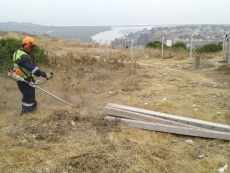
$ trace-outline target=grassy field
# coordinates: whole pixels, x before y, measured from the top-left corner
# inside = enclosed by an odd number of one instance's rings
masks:
[[[54,78],[42,85],[40,87],[74,105],[75,109],[37,89],[35,98],[38,102],[38,109],[34,113],[23,116],[19,116],[21,108],[21,94],[17,87],[16,82],[2,73],[0,77],[0,94],[1,98],[0,109],[0,173],[14,172],[21,173],[76,173],[80,172],[93,173],[163,173],[216,173],[220,167],[230,163],[230,146],[229,141],[213,139],[209,139],[158,132],[129,127],[119,121],[107,122],[103,119],[106,115],[103,109],[108,103],[113,103],[140,108],[229,125],[230,108],[229,95],[230,85],[229,66],[218,61],[222,60],[221,53],[202,55],[201,69],[192,69],[192,61],[189,57],[189,52],[180,51],[176,52],[169,50],[164,53],[165,57],[161,59],[161,51],[152,49],[146,50],[134,50],[132,60],[130,56],[130,50],[111,48],[108,58],[104,47],[100,49],[98,45],[92,51],[92,45],[66,41],[51,37],[41,36],[36,36],[37,45],[45,47],[51,63],[50,67],[39,67],[45,71],[54,73]],[[7,33],[4,37],[23,38],[17,33]],[[95,58],[90,57],[95,50]],[[186,140],[192,140],[192,143],[187,143]],[[225,172],[229,172],[228,168]]]

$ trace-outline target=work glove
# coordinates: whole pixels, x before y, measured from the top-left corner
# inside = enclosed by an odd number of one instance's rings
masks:
[[[53,78],[53,73],[51,72],[52,73],[47,73],[46,76],[47,81],[48,80],[52,78]]]

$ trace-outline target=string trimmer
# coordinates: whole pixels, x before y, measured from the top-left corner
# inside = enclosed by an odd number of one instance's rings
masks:
[[[37,86],[38,85],[40,85],[46,82],[48,80],[42,81],[37,80],[34,82],[29,82],[25,80],[23,80],[25,79],[15,73],[14,71],[10,71],[12,72],[8,72],[8,76],[11,77],[17,81],[20,81],[28,83],[30,86],[38,89],[50,95],[63,102],[69,105],[74,108],[75,107],[71,104],[58,97],[43,89]]]

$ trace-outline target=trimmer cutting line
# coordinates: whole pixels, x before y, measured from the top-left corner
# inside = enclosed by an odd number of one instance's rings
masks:
[[[50,95],[63,102],[69,105],[74,108],[75,107],[71,104],[58,97],[43,89],[37,86],[38,85],[40,85],[46,82],[47,80],[47,79],[43,81],[36,80],[35,82],[29,82],[25,80],[23,80],[25,79],[21,77],[16,74],[15,72],[11,71],[12,72],[8,72],[8,76],[11,77],[17,81],[20,81],[28,83],[30,86],[38,89]]]

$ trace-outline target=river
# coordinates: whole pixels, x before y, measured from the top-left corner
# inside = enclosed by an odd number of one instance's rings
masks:
[[[115,39],[116,38],[120,38],[131,33],[131,32],[135,33],[134,32],[140,31],[146,28],[147,29],[149,30],[157,26],[153,26],[154,25],[150,26],[133,26],[121,27],[123,26],[115,27],[110,27],[113,29],[108,31],[102,32],[91,37],[91,38],[96,41],[94,42],[100,43],[101,40],[101,44],[105,44],[105,41],[110,41]]]

